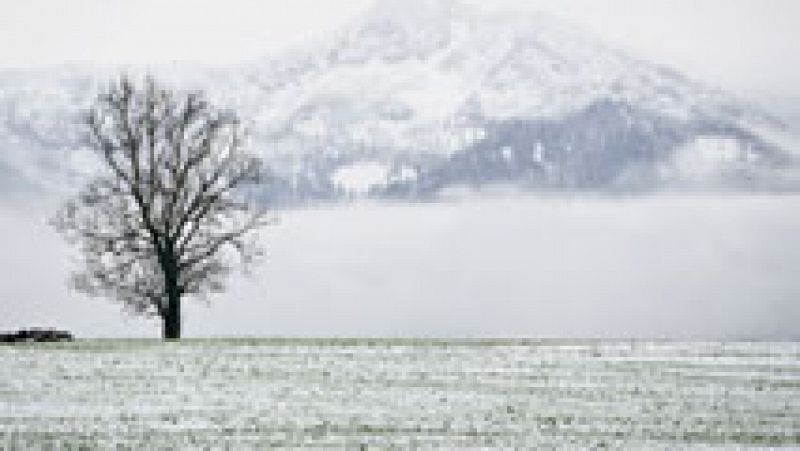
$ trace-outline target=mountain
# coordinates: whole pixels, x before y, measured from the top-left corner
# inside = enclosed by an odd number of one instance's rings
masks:
[[[792,177],[797,163],[793,149],[772,137],[789,132],[779,121],[721,91],[696,83],[671,69],[637,59],[603,44],[593,36],[546,14],[484,9],[466,0],[383,0],[330,37],[277,56],[224,69],[175,66],[150,69],[174,86],[204,89],[218,102],[235,108],[251,122],[253,145],[269,162],[273,177],[262,198],[275,204],[365,196],[408,199],[433,198],[452,189],[507,185],[522,189],[591,190],[716,189],[793,190],[800,186]],[[91,159],[81,150],[80,111],[92,100],[95,89],[112,75],[74,68],[62,71],[0,73],[0,145],[5,149],[0,170],[33,182],[69,186],[91,167]]]

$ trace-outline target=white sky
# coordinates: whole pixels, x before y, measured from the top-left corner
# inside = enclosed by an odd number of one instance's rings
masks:
[[[258,56],[333,28],[368,4],[370,0],[167,0],[69,0],[25,0],[3,7],[0,19],[0,41],[14,45],[0,45],[0,64],[7,67],[21,67],[56,64],[64,62],[123,63],[155,63],[185,60],[224,64]]]

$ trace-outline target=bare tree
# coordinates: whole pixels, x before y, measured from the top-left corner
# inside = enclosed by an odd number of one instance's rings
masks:
[[[212,107],[201,93],[180,94],[163,88],[150,77],[138,86],[127,77],[123,77],[98,97],[86,116],[91,146],[101,158],[103,169],[80,194],[65,203],[54,219],[54,225],[82,251],[85,268],[72,276],[75,288],[91,295],[115,298],[134,313],[159,316],[163,322],[163,337],[168,340],[179,339],[181,334],[181,299],[187,295],[203,295],[224,290],[223,282],[236,261],[246,264],[263,253],[256,240],[256,229],[268,222],[266,211],[246,199],[244,187],[259,182],[262,165],[259,159],[243,150],[244,131],[237,114]]]

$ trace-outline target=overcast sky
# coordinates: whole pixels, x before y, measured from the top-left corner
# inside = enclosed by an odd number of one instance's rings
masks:
[[[254,58],[298,43],[336,28],[372,4],[373,0],[163,0],[28,0],[5,3],[0,21],[0,66],[19,68],[73,62],[90,62],[104,64],[131,63],[156,63],[184,60],[223,64]],[[485,4],[546,9],[592,30],[605,39],[649,59],[672,65],[693,76],[747,97],[761,100],[785,116],[800,118],[800,0],[494,0]]]

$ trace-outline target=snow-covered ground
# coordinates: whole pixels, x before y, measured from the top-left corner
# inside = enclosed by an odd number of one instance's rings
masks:
[[[319,446],[330,448],[397,447],[642,447],[652,449],[800,446],[800,345],[796,343],[593,341],[540,341],[330,340],[196,340],[168,345],[153,341],[102,340],[50,345],[0,346],[0,448],[174,448],[245,448]]]

